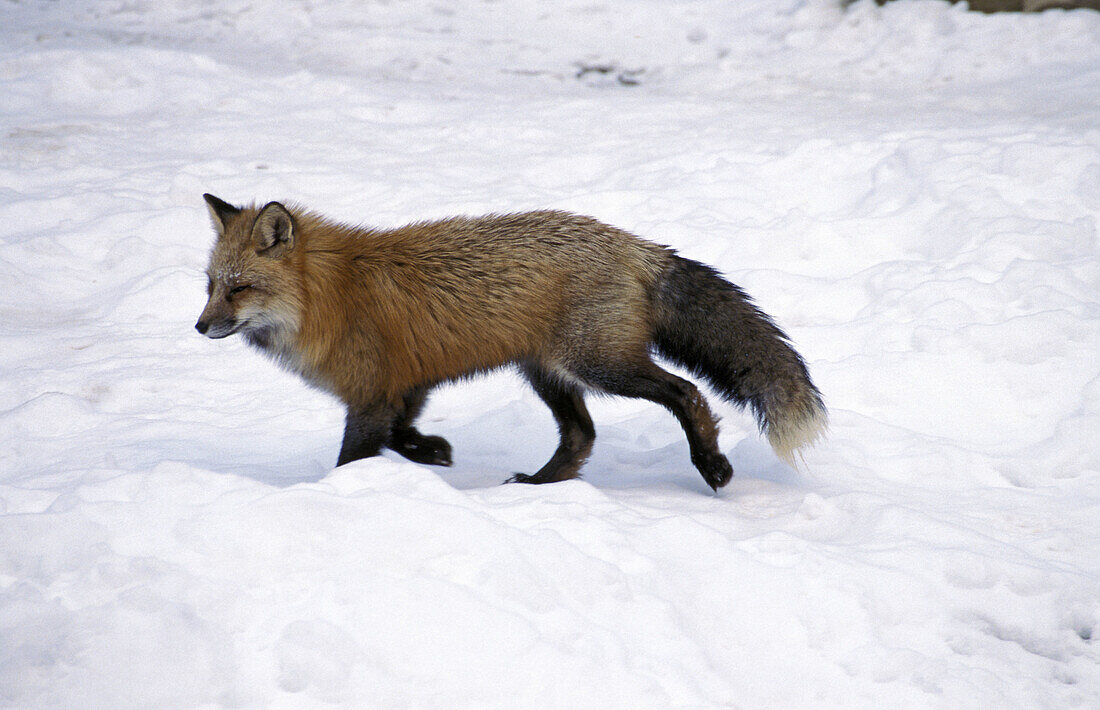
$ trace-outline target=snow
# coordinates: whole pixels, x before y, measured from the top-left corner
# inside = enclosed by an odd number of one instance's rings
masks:
[[[859,1],[844,9],[834,0],[565,0],[559,3],[164,0],[24,2],[0,4],[0,536],[0,706],[15,708],[517,708],[1083,708],[1100,706],[1100,455],[1100,248],[1100,14],[1088,11],[986,16],[935,0]],[[233,339],[214,342],[195,334],[211,238],[202,192],[234,202],[291,198],[341,220],[383,226],[460,213],[558,208],[590,214],[721,268],[789,331],[831,407],[832,431],[796,471],[776,460],[745,414],[712,398],[737,477],[714,496],[692,466],[676,420],[648,402],[593,399],[598,439],[583,480],[545,486],[498,485],[513,472],[538,469],[557,438],[547,409],[508,371],[441,389],[428,404],[423,429],[454,444],[454,468],[419,467],[392,455],[333,469],[343,422],[340,408]]]

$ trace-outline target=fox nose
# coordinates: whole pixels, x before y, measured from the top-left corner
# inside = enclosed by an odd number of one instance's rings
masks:
[[[198,332],[205,335],[209,327],[209,323],[200,319],[196,324],[195,327]]]

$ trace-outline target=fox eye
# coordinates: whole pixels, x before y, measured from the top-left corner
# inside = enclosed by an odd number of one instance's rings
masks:
[[[252,287],[250,284],[245,284],[237,286],[229,291],[229,295],[234,295],[242,292]]]

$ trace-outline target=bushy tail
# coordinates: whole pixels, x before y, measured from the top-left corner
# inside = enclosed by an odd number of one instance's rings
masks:
[[[762,432],[780,458],[793,465],[795,450],[813,443],[823,435],[827,426],[827,414],[820,393],[812,382],[804,362],[781,329],[764,313],[755,306],[745,292],[727,281],[709,266],[674,255],[671,265],[659,283],[655,301],[656,312],[655,343],[659,354],[705,378],[725,398],[737,404],[750,407]]]

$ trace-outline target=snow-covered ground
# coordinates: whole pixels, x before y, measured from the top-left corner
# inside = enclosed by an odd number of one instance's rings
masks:
[[[1100,706],[1100,305],[1100,14],[1087,11],[988,16],[932,0],[840,6],[838,0],[567,0],[556,2],[239,0],[7,1],[0,15],[0,708],[714,708],[1083,708]],[[426,217],[550,207],[588,213],[718,266],[788,330],[832,408],[832,434],[794,471],[776,460],[743,413],[714,399],[737,478],[716,497],[691,465],[677,422],[654,404],[594,399],[598,440],[583,480],[538,487],[497,485],[515,471],[535,471],[557,439],[548,410],[508,372],[441,389],[425,412],[423,429],[455,444],[454,469],[419,467],[391,455],[334,470],[343,411],[235,340],[206,341],[192,327],[205,300],[204,264],[212,238],[202,192],[236,202],[291,198],[346,221],[388,226]]]

